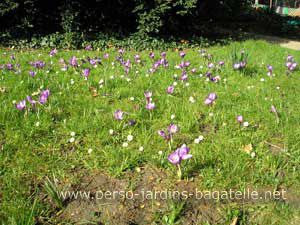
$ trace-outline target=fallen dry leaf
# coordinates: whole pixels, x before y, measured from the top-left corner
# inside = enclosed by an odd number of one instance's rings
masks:
[[[247,145],[246,145],[242,148],[244,149],[242,150],[248,154],[250,154],[253,149],[253,147],[251,143]]]
[[[236,225],[238,220],[238,217],[235,217],[230,225]]]

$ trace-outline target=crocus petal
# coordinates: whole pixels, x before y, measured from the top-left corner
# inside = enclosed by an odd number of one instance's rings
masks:
[[[181,160],[179,155],[175,152],[173,153],[172,153],[168,155],[168,159],[171,163],[175,165],[180,163]]]
[[[192,157],[192,155],[191,154],[187,154],[182,156],[182,160],[186,160]]]

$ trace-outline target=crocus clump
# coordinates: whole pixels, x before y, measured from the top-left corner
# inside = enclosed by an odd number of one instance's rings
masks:
[[[168,155],[168,159],[172,164],[176,166],[177,170],[177,174],[180,180],[182,176],[182,174],[181,170],[180,165],[182,161],[182,160],[186,160],[192,157],[192,156],[193,155],[189,154],[190,150],[184,143],[183,145],[174,152],[173,152]]]
[[[45,67],[45,62],[39,60],[39,61],[29,63],[32,65],[32,66],[39,69]]]
[[[247,53],[243,50],[242,49],[239,55],[235,50],[232,54],[233,68],[236,70],[241,70],[245,68],[247,64],[248,60],[248,53]]]
[[[215,101],[217,98],[217,96],[215,92],[213,92],[209,93],[209,94],[206,98],[204,102],[206,105],[212,105]]]
[[[94,67],[96,68],[97,66],[97,64],[101,64],[102,62],[101,58],[97,57],[93,58],[90,58],[92,59],[88,58],[89,63]]]
[[[286,66],[288,70],[288,71],[292,72],[296,69],[297,65],[297,63],[295,61],[293,56],[289,55],[288,56],[286,60]]]
[[[158,134],[166,140],[168,141],[172,141],[172,139],[173,135],[179,131],[179,129],[177,125],[175,124],[170,124],[167,128],[167,132],[163,131],[165,130],[160,130],[159,129]]]
[[[48,89],[41,91],[40,98],[39,96],[39,101],[33,100],[32,96],[27,96],[27,101],[33,106],[35,106],[37,103],[44,104],[46,103],[50,94],[50,90]],[[26,100],[22,100],[22,101],[16,104],[16,108],[19,110],[24,110],[26,107]]]

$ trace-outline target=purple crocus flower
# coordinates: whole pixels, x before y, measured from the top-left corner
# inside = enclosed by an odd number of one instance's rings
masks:
[[[292,55],[288,55],[287,57],[287,61],[294,61],[294,57]]]
[[[74,67],[78,67],[78,62],[76,56],[72,56],[70,60],[70,65]]]
[[[196,68],[192,68],[191,72],[194,73],[196,73]]]
[[[184,67],[184,62],[180,62],[182,63],[178,64],[178,67],[181,69],[185,68]]]
[[[211,72],[207,72],[206,75],[210,80],[212,76],[212,73]]]
[[[24,110],[26,107],[26,100],[22,100],[22,101],[16,104],[16,108],[19,110]]]
[[[33,101],[32,96],[27,96],[27,99],[29,103],[33,106],[38,102],[34,100]]]
[[[168,86],[167,91],[168,94],[173,94],[174,90],[174,86],[173,85],[169,85],[171,86]]]
[[[141,58],[139,54],[135,54],[134,57],[135,61],[137,64],[141,63]]]
[[[105,53],[103,57],[106,59],[110,58],[109,57],[109,54],[107,52],[106,55]]]
[[[82,76],[83,76],[87,79],[90,74],[90,69],[89,68],[85,68],[84,70],[83,68]]]
[[[41,95],[44,95],[48,98],[50,94],[50,91],[51,90],[47,89],[43,91],[42,90]]]
[[[243,116],[242,115],[238,115],[236,118],[239,123],[241,124],[243,121]]]
[[[221,66],[225,64],[225,62],[224,61],[220,61],[219,64]]]
[[[174,134],[178,132],[179,128],[178,127],[176,124],[171,124],[168,126],[168,130],[170,134]]]
[[[150,102],[150,98],[152,97],[152,91],[146,91],[145,90],[144,95],[148,103]]]
[[[272,65],[267,65],[268,73],[267,74],[268,76],[272,76],[273,69]]]
[[[190,148],[189,149],[186,145],[182,145],[181,147],[176,150],[176,152],[182,160],[185,160],[191,158],[192,156],[193,155],[189,154]]]
[[[153,110],[155,107],[155,103],[151,102],[150,102],[146,104],[146,109],[151,110]]]
[[[153,64],[153,68],[154,72],[159,68],[160,64],[160,62],[156,62]]]
[[[126,114],[128,113],[121,111],[123,110],[116,110],[114,113],[114,118],[117,120],[122,120],[125,113]]]
[[[85,48],[85,50],[90,51],[92,50],[92,46],[91,45],[87,45]]]
[[[136,125],[136,121],[134,120],[129,120],[128,123],[129,126],[135,126]]]
[[[247,64],[247,62],[246,61],[242,61],[240,64],[240,68],[245,68]]]
[[[33,77],[38,73],[36,72],[35,72],[31,70],[30,69],[29,74]]]
[[[121,56],[122,55],[125,53],[125,50],[121,49],[119,49],[118,52]]]
[[[92,66],[95,66],[97,64],[97,60],[93,59],[90,59],[89,62]]]
[[[180,164],[182,160],[186,160],[192,157],[191,153],[190,155],[189,153],[190,149],[185,145],[183,145],[174,152],[168,155],[168,159],[171,163],[175,165]]]
[[[166,52],[161,52],[161,57],[165,58],[166,56]]]
[[[188,77],[186,71],[183,70],[182,73],[182,75],[180,79],[183,81],[187,80]]]
[[[48,96],[45,94],[41,94],[39,100],[40,104],[45,104],[47,102]]]
[[[216,83],[222,78],[220,76],[216,76],[212,78],[212,81]]]
[[[166,137],[166,133],[162,130],[159,130],[158,133],[161,137]]]
[[[182,52],[179,53],[179,55],[181,58],[185,58],[183,57],[187,54],[186,53],[182,51]]]
[[[176,165],[180,164],[181,160],[179,155],[175,152],[172,153],[168,155],[168,159],[172,164]]]
[[[14,65],[12,64],[6,64],[6,68],[9,70],[14,70]]]
[[[127,67],[125,67],[125,73],[127,76],[129,72],[129,68]]]
[[[39,99],[40,104],[45,104],[47,101],[50,94],[50,90],[49,89],[45,89],[47,90],[42,91],[40,96]]]
[[[168,67],[168,62],[166,58],[162,58],[160,61],[160,64],[164,66],[164,67]]]
[[[36,68],[39,68],[37,69],[42,68],[45,66],[45,62],[39,60],[39,61],[29,63]]]
[[[297,65],[296,63],[287,62],[286,65],[289,71],[294,71]]]
[[[153,59],[155,55],[154,52],[150,52],[149,55],[150,58]]]
[[[189,67],[190,65],[190,61],[186,61],[184,64],[185,67]]]
[[[213,102],[211,99],[207,98],[206,98],[204,102],[206,105],[211,105]]]
[[[15,60],[15,55],[13,54],[11,54],[10,58],[13,60]]]
[[[210,69],[214,68],[214,64],[213,63],[209,63],[208,66],[209,70]]]
[[[52,56],[56,55],[58,51],[56,49],[52,49],[49,53],[50,56]]]
[[[217,98],[216,94],[214,93],[216,92],[213,92],[209,93],[209,94],[206,98],[204,103],[207,105],[210,105],[214,103],[214,102]]]
[[[234,65],[234,69],[240,69],[241,67],[240,63],[235,63]]]
[[[129,68],[131,64],[131,62],[129,58],[124,65],[125,67]]]
[[[215,92],[211,92],[210,94],[209,92],[208,98],[214,101],[217,97]]]

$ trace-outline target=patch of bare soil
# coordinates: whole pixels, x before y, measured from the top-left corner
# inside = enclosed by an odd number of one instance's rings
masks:
[[[81,224],[129,225],[140,224],[161,224],[162,217],[171,213],[172,204],[179,205],[180,202],[184,202],[184,207],[181,213],[180,222],[183,224],[193,225],[206,223],[213,224],[227,224],[228,220],[226,210],[230,205],[235,205],[239,208],[243,208],[247,205],[258,206],[259,201],[251,199],[245,200],[222,200],[217,203],[216,201],[202,198],[201,200],[197,199],[195,195],[195,190],[199,190],[196,184],[202,181],[196,179],[177,181],[173,179],[167,179],[168,175],[162,170],[148,165],[136,171],[126,172],[121,179],[111,177],[103,173],[95,172],[92,174],[88,174],[82,171],[75,171],[75,177],[80,173],[79,182],[75,185],[67,182],[61,186],[61,190],[68,191],[77,191],[83,193],[89,193],[89,197],[78,195],[76,199],[69,196],[65,202],[65,207],[60,213],[55,215],[55,221],[62,223]],[[291,190],[286,190],[285,200],[281,199],[279,201],[288,203],[295,207],[300,209],[300,195]],[[268,191],[273,192],[272,187],[258,189],[252,188],[249,191],[257,190],[259,194]],[[183,196],[184,191],[187,195],[193,192],[194,196],[186,198]],[[286,188],[280,188],[275,191],[279,191]],[[121,191],[124,191],[124,197],[122,196]]]
[[[129,172],[121,179],[114,178],[102,173],[97,173],[90,175],[81,177],[79,187],[75,187],[69,184],[65,184],[65,186],[72,187],[70,191],[77,191],[90,193],[89,198],[77,196],[77,199],[71,198],[67,199],[67,203],[65,209],[58,215],[57,221],[68,221],[73,224],[97,224],[116,225],[150,224],[156,221],[160,224],[162,216],[166,214],[170,209],[170,202],[187,202],[183,213],[188,216],[190,222],[186,222],[186,224],[199,224],[199,221],[210,221],[216,223],[222,222],[222,217],[220,216],[212,203],[203,201],[201,204],[193,199],[185,201],[179,193],[185,192],[190,193],[194,192],[196,188],[194,181],[177,181],[170,183],[166,173],[159,169],[148,166],[138,172]],[[127,196],[123,197],[121,191],[127,192]],[[114,195],[114,191],[119,192]],[[104,193],[111,193],[106,195]],[[173,198],[173,201],[169,200]]]

